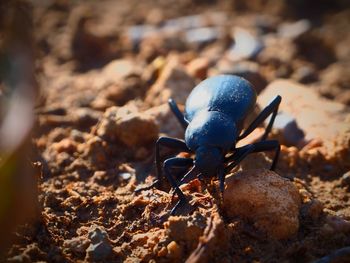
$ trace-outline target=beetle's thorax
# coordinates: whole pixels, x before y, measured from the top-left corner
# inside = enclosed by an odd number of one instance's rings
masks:
[[[197,113],[189,124],[186,130],[185,135],[185,141],[188,147],[193,151],[200,147],[204,147],[217,148],[224,153],[231,149],[235,144],[236,139],[237,135],[237,129],[235,124],[229,116],[221,112],[215,111],[204,111],[204,110]]]

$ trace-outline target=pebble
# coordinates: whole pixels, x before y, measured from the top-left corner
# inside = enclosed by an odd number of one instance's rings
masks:
[[[148,114],[140,113],[134,108],[128,105],[119,108],[117,107],[112,107],[106,110],[104,114],[97,130],[97,135],[103,137],[105,140],[113,142],[114,141],[118,141],[128,146],[139,146],[155,141],[158,137],[158,127],[156,123],[154,118]]]
[[[299,211],[301,204],[301,199],[297,189],[292,182],[269,170],[257,169],[253,169],[237,173],[227,178],[224,194],[224,205],[225,213],[231,218],[238,216],[244,218],[253,223],[255,227],[267,233],[271,237],[278,239],[283,239],[290,238],[298,232],[299,226]]]
[[[276,116],[276,118],[274,124],[274,128],[280,131],[280,134],[282,138],[279,139],[280,143],[285,145],[288,146],[297,146],[302,144],[304,140],[305,136],[304,131],[300,129],[295,118],[287,113],[281,112]]]
[[[131,41],[135,48],[143,39],[155,35],[159,32],[155,26],[151,25],[136,25],[128,28],[127,32],[127,36]]]
[[[129,173],[125,172],[123,173],[119,173],[119,176],[124,180],[129,180],[130,179],[132,175]]]
[[[289,38],[294,39],[307,32],[311,29],[311,25],[310,21],[306,19],[303,19],[296,22],[290,23],[283,23],[278,27],[277,32],[282,38]]]
[[[135,48],[144,40],[157,36],[164,36],[175,35],[185,31],[185,38],[189,43],[200,42],[205,42],[209,39],[216,40],[218,35],[217,33],[219,26],[223,26],[226,22],[225,13],[221,12],[211,12],[204,15],[192,15],[174,18],[163,21],[163,14],[160,14],[159,10],[151,10],[150,14],[146,17],[150,24],[135,25],[128,28],[126,34]]]
[[[210,43],[218,39],[223,35],[221,29],[216,27],[201,27],[203,28],[199,28],[191,29],[187,30],[185,34],[185,40],[190,44],[205,44]]]
[[[86,249],[86,260],[91,261],[97,261],[104,260],[109,257],[112,253],[112,247],[108,238],[108,234],[106,232],[102,227],[94,225],[90,229],[88,234],[88,238],[89,238],[91,242],[90,246]]]
[[[209,66],[210,62],[209,59],[208,59],[204,57],[200,57],[192,60],[186,65],[187,72],[193,77],[198,79],[203,80],[207,77],[207,73]]]
[[[190,16],[185,16],[167,20],[164,24],[163,30],[167,31],[167,30],[176,28],[177,29],[180,31],[193,28],[203,27],[205,22],[204,17],[201,15],[192,15]]]
[[[179,260],[181,257],[182,253],[182,249],[175,241],[171,241],[167,246],[168,256],[174,260]]]
[[[67,240],[64,241],[63,246],[65,249],[66,250],[70,251],[77,254],[84,254],[86,250],[89,245],[89,240],[84,237],[80,236]]]
[[[106,259],[111,253],[112,252],[112,248],[110,244],[102,242],[100,242],[96,244],[91,244],[86,250],[87,256],[87,260],[98,261]]]
[[[350,171],[349,171],[344,174],[343,175],[341,178],[341,184],[342,186],[346,186],[350,188]]]
[[[88,139],[86,143],[79,145],[78,150],[83,153],[82,154],[82,158],[83,157],[87,158],[90,161],[92,165],[97,167],[104,168],[108,158],[106,151],[106,142],[97,136],[95,136],[89,139]]]
[[[231,47],[227,54],[229,58],[233,61],[237,61],[254,57],[262,50],[264,46],[262,42],[248,31],[242,28],[235,28],[234,33],[234,42]]]
[[[59,142],[55,143],[52,144],[52,148],[59,153],[63,152],[72,153],[73,153],[77,150],[77,146],[76,142],[68,138],[65,138]]]
[[[124,105],[129,101],[138,97],[142,96],[144,92],[143,86],[143,82],[141,79],[141,77],[136,75],[137,76],[130,76],[124,79],[121,83],[115,84],[110,85],[104,89],[104,91],[99,94],[99,98],[102,95],[106,100],[112,101],[114,105],[116,105],[120,106]]]
[[[279,108],[279,111],[291,116],[296,120],[298,125],[305,133],[305,139],[310,140],[316,138],[320,138],[324,141],[328,140],[332,140],[338,135],[342,135],[344,131],[349,130],[349,124],[346,117],[350,114],[350,109],[344,105],[321,97],[315,90],[289,80],[284,80],[280,79],[274,81],[268,85],[258,98],[258,103],[260,107],[264,107],[278,94],[283,98]]]
[[[98,78],[95,80],[98,87],[101,88],[116,82],[125,80],[127,77],[134,76],[140,76],[142,73],[142,69],[139,64],[138,64],[131,60],[127,59],[118,59],[112,61],[105,66],[102,70],[100,74],[98,74]]]
[[[89,231],[88,236],[92,243],[95,244],[97,243],[105,240],[108,239],[108,235],[104,229],[98,226],[95,225],[91,227]]]

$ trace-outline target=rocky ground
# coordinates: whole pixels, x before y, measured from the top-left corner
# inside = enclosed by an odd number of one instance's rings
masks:
[[[36,120],[32,144],[34,151],[30,159],[39,172],[38,212],[35,221],[18,227],[15,242],[1,258],[8,262],[313,262],[323,258],[321,262],[350,262],[350,71],[350,36],[348,32],[350,21],[350,8],[341,1],[315,3],[311,1],[251,1],[251,7],[243,1],[113,1],[46,1],[34,6],[35,39],[38,56],[36,74],[40,93],[35,110]],[[277,93],[283,97],[274,129],[270,137],[278,139],[282,146],[276,173],[267,170],[271,164],[272,153],[260,153],[249,156],[227,176],[224,195],[220,196],[216,179],[204,182],[196,179],[182,186],[190,205],[178,216],[170,216],[169,212],[178,200],[171,192],[155,189],[134,193],[138,187],[148,185],[154,180],[154,143],[160,135],[183,138],[184,132],[167,105],[167,98],[172,97],[182,106],[193,87],[203,79],[220,74],[234,74],[244,77],[252,83],[259,94],[257,108],[247,120],[247,125]],[[252,135],[239,143],[243,145],[258,140],[264,130],[261,126]],[[163,156],[186,155],[178,152],[164,151]]]

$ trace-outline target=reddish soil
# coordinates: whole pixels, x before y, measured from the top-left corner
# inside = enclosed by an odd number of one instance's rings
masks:
[[[350,254],[350,94],[349,84],[350,44],[350,7],[343,1],[304,1],[252,1],[250,6],[244,1],[105,1],[44,1],[33,6],[33,13],[36,60],[36,78],[40,92],[35,109],[35,127],[31,141],[30,163],[35,164],[38,181],[37,211],[35,219],[16,228],[16,237],[1,258],[6,262],[281,262],[312,262],[328,255],[328,262],[349,262]],[[168,97],[175,97],[182,110],[186,98],[194,86],[204,79],[218,74],[237,74],[249,80],[261,96],[270,90],[269,84],[282,77],[290,84],[289,92],[297,84],[313,93],[314,100],[300,91],[300,101],[281,106],[281,110],[293,116],[305,136],[301,138],[285,133],[286,127],[275,128],[271,136],[281,141],[282,147],[276,175],[267,171],[273,155],[269,153],[254,154],[245,159],[240,166],[241,172],[232,171],[234,179],[228,180],[227,189],[234,189],[235,184],[247,182],[247,190],[225,193],[225,199],[234,202],[226,204],[219,195],[216,178],[203,182],[196,179],[181,187],[191,203],[176,216],[170,216],[169,212],[179,199],[169,191],[169,186],[135,193],[138,187],[149,185],[154,179],[154,143],[160,135],[183,138],[184,133],[166,104]],[[292,109],[297,106],[318,110],[317,121],[325,126],[338,127],[329,132],[319,126],[309,126],[302,111]],[[267,186],[263,178],[260,186],[274,194],[282,186],[289,190],[269,197],[250,187],[257,180],[254,175],[264,174],[275,188]],[[241,144],[255,142],[262,134],[260,128]],[[163,157],[187,154],[169,150],[162,153]],[[286,209],[295,217],[295,221],[284,220]],[[248,211],[249,200],[262,205]],[[262,222],[260,216],[265,213],[271,216]],[[255,116],[265,104],[260,101]],[[291,203],[285,208],[280,200]],[[235,202],[245,205],[234,207]]]

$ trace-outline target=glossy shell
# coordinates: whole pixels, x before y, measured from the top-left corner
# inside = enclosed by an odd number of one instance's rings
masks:
[[[222,112],[228,115],[232,120],[235,123],[239,126],[244,120],[249,112],[250,112],[254,109],[256,102],[256,92],[250,83],[244,79],[233,75],[219,75],[207,79],[198,84],[193,90],[186,101],[185,113],[185,117],[187,121],[191,122],[195,115],[202,110],[209,111],[215,111]]]
[[[234,142],[237,135],[237,130],[234,122],[231,121],[229,116],[225,114],[220,113],[216,111],[206,112],[207,111],[202,111],[195,115],[195,116],[188,126],[185,133],[185,140],[187,145],[190,149],[194,151],[200,146],[217,147],[225,151],[229,150]]]

